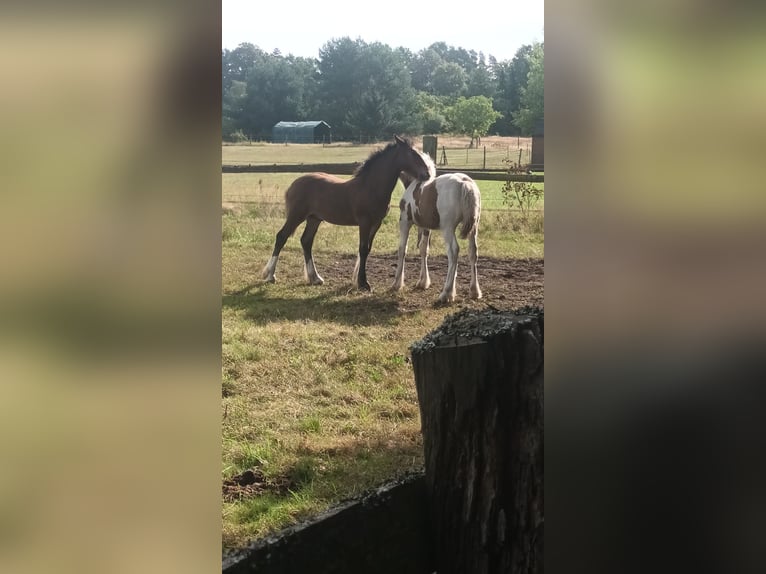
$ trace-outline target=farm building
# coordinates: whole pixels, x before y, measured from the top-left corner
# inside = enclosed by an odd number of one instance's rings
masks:
[[[533,133],[531,155],[531,169],[536,170],[543,170],[544,166],[544,119],[541,119],[536,122]]]
[[[272,133],[272,141],[275,143],[331,143],[332,139],[331,128],[325,121],[303,121],[297,122],[285,121],[281,121],[274,125]]]

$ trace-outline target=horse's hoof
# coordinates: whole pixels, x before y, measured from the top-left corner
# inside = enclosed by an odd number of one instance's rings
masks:
[[[275,275],[270,277],[266,277],[265,280],[266,283],[270,283],[274,284],[276,281]]]
[[[324,280],[320,277],[319,277],[308,282],[310,283],[308,284],[313,285],[320,286],[324,284]]]
[[[358,284],[358,290],[370,292],[373,290],[372,289],[368,282]]]
[[[449,295],[444,294],[440,295],[436,302],[437,305],[447,305],[453,303],[455,297],[450,295]]]

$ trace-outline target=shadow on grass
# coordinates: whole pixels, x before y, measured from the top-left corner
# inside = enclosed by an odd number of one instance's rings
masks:
[[[238,291],[222,295],[222,307],[245,311],[247,317],[258,324],[265,324],[276,321],[298,321],[302,320],[319,321],[327,321],[360,326],[387,324],[391,323],[402,314],[399,309],[398,301],[389,293],[362,293],[348,286],[332,288],[324,287],[305,287],[305,296],[298,298],[283,297],[274,292],[274,288],[271,284],[256,283]]]
[[[290,487],[286,492],[267,491],[255,496],[247,496],[238,501],[236,510],[223,523],[229,522],[234,528],[234,534],[227,535],[224,528],[223,547],[224,551],[241,549],[259,539],[278,534],[281,529],[297,523],[306,524],[321,518],[322,513],[349,502],[360,500],[385,484],[400,483],[423,472],[422,446],[410,440],[393,444],[391,440],[361,441],[339,448],[319,449],[303,448],[298,454],[297,460],[286,468],[282,474],[283,480],[288,482]],[[247,535],[247,529],[261,532],[255,539]],[[237,527],[244,527],[245,534],[236,534]]]
[[[341,446],[315,448],[307,446],[300,447],[296,453],[297,457],[296,461],[285,469],[284,476],[293,490],[310,485],[314,498],[333,504],[354,497],[388,482],[397,480],[413,472],[423,471],[423,457],[422,444],[409,436],[395,436],[370,440],[357,440]],[[282,497],[288,497],[290,492],[274,493]]]

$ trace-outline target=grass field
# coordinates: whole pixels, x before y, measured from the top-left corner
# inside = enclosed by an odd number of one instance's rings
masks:
[[[385,145],[387,141],[376,144],[361,144],[337,143],[328,145],[318,144],[273,144],[269,143],[231,144],[222,145],[222,163],[232,165],[243,164],[264,165],[302,163],[348,163],[364,161],[373,151]],[[449,168],[481,168],[484,164],[484,147],[486,147],[486,168],[491,169],[504,169],[506,159],[518,161],[518,150],[522,149],[522,163],[528,162],[531,145],[531,138],[482,137],[482,145],[477,149],[468,149],[470,138],[438,136],[439,155],[443,145],[445,149]],[[417,148],[422,149],[422,138],[412,138]]]
[[[314,246],[316,265],[325,282],[323,287],[305,285],[298,233],[287,242],[279,261],[276,284],[263,284],[259,273],[271,254],[275,233],[283,224],[281,196],[296,174],[223,174],[223,198],[259,199],[272,192],[279,196],[279,204],[257,203],[237,204],[222,215],[222,419],[224,499],[222,513],[223,548],[235,548],[412,469],[423,467],[418,405],[407,347],[440,324],[445,316],[467,306],[513,307],[542,300],[543,217],[541,213],[524,223],[510,210],[483,212],[479,235],[479,275],[486,298],[478,303],[465,300],[468,284],[465,264],[466,242],[461,240],[461,266],[458,271],[458,303],[448,308],[432,305],[444,280],[444,242],[438,235],[432,241],[432,288],[426,292],[411,290],[417,271],[413,233],[407,266],[406,289],[399,293],[388,292],[398,240],[397,212],[389,212],[376,238],[367,269],[374,293],[359,293],[350,283],[358,238],[357,228],[321,225]],[[256,484],[240,490],[231,480],[249,469],[258,477]],[[481,185],[484,198],[499,193]],[[281,155],[276,163],[290,162]]]
[[[280,206],[284,205],[284,194],[293,180],[304,174],[296,173],[223,173],[223,192],[222,199],[224,203],[272,203]],[[502,190],[504,182],[498,181],[477,180],[482,196],[482,207],[484,211],[504,209]],[[397,186],[392,196],[391,205],[396,206],[404,190],[401,182],[397,182]],[[535,206],[541,210],[544,206],[544,199]],[[543,189],[544,184],[534,184],[536,188]],[[351,176],[338,176],[346,178]]]

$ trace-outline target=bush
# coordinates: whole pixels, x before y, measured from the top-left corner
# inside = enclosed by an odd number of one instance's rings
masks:
[[[530,216],[535,212],[537,203],[543,197],[543,190],[536,188],[534,184],[530,182],[520,181],[512,181],[512,176],[529,173],[527,167],[516,163],[508,162],[508,169],[507,173],[508,177],[501,190],[503,195],[503,202],[512,208],[517,209],[521,212],[521,219],[527,225],[530,221]]]

